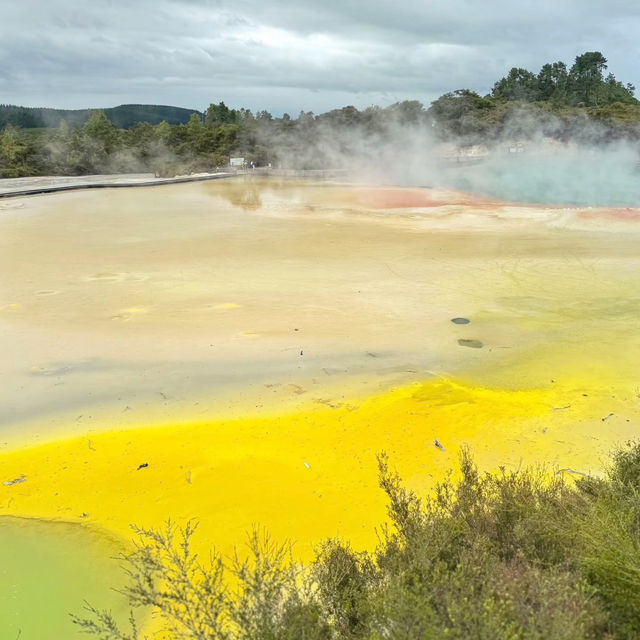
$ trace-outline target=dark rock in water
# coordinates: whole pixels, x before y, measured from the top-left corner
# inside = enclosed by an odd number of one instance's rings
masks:
[[[483,343],[479,340],[473,339],[459,339],[457,343],[461,346],[479,349],[483,347]]]
[[[470,320],[466,318],[462,317],[456,317],[451,319],[451,322],[458,325],[465,325],[470,323]]]

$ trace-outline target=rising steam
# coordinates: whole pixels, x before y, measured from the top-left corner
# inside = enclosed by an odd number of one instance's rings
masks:
[[[583,119],[570,131],[561,123],[555,123],[547,116],[543,126],[524,112],[515,115],[498,138],[489,143],[476,140],[460,139],[443,142],[430,122],[404,122],[400,119],[387,119],[382,127],[374,128],[362,125],[339,126],[320,120],[312,124],[303,133],[271,135],[266,142],[275,152],[281,167],[294,169],[317,168],[342,170],[349,178],[368,182],[409,186],[425,186],[451,188],[508,201],[559,205],[640,207],[640,159],[638,143],[632,140],[608,140],[606,131],[596,123]],[[562,130],[562,138],[549,135]]]

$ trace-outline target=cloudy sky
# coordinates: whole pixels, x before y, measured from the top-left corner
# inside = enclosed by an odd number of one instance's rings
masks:
[[[609,59],[609,68],[619,80],[640,85],[639,45],[640,7],[639,0],[319,0],[1,0],[0,5],[0,103],[67,108],[106,107],[124,103],[156,103],[202,109],[221,100],[231,106],[297,114],[300,110],[320,112],[350,104],[362,108],[376,103],[383,106],[403,99],[417,99],[427,104],[442,93],[459,88],[471,88],[483,94],[514,65],[537,71],[544,62],[562,60],[569,64],[583,51],[600,50]]]

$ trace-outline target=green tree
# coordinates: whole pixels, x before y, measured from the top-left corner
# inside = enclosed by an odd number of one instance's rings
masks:
[[[570,101],[574,104],[582,104],[585,106],[597,106],[598,90],[603,82],[603,73],[607,68],[607,60],[600,51],[594,51],[585,53],[576,57],[574,65],[570,68],[569,77]]]
[[[93,140],[102,144],[106,153],[110,153],[118,146],[119,138],[119,130],[110,121],[103,110],[97,110],[92,112],[82,130],[85,135]]]
[[[417,100],[407,100],[390,105],[388,108],[389,113],[393,115],[397,119],[398,123],[403,125],[406,124],[416,125],[424,122],[425,120],[426,112],[423,104]]]
[[[218,105],[210,104],[205,113],[205,124],[209,127],[215,128],[224,124],[232,124],[237,122],[239,115],[235,109],[229,109],[222,100]]]
[[[214,131],[212,139],[213,147],[217,153],[227,156],[231,154],[235,149],[240,131],[240,126],[236,124],[227,124],[219,127]]]
[[[539,99],[538,86],[538,79],[536,75],[526,69],[513,67],[507,76],[496,82],[492,90],[492,96],[496,98],[513,101],[518,101],[531,102]]]
[[[204,135],[206,127],[199,114],[193,113],[190,118],[189,122],[185,125],[184,125],[188,140],[194,145],[194,147],[198,145],[199,141]]]
[[[36,146],[33,141],[28,139],[20,128],[13,125],[8,125],[0,134],[0,177],[10,178],[25,176],[37,175],[38,171],[38,167],[36,163]]]
[[[47,139],[50,150],[52,173],[64,175],[84,175],[96,173],[103,173],[111,171],[110,161],[110,153],[116,150],[115,145],[110,142],[113,127],[109,122],[105,127],[103,118],[97,115],[92,122],[96,127],[89,126],[89,134],[84,127],[80,128],[71,127],[66,121],[62,120],[56,131]],[[120,133],[116,129],[116,134]]]
[[[568,74],[566,64],[561,61],[544,64],[537,77],[538,99],[543,101],[552,100],[558,103],[565,103],[566,97]]]
[[[155,126],[155,135],[157,139],[162,141],[168,143],[172,135],[172,131],[176,128],[168,124],[167,120],[164,120]]]
[[[599,88],[597,103],[599,105],[616,103],[633,104],[637,104],[637,100],[633,96],[634,87],[630,83],[625,87],[621,82],[617,81],[613,73],[609,73],[605,79],[601,84]]]
[[[258,120],[264,122],[269,122],[273,120],[273,116],[272,115],[269,111],[265,110],[262,110],[256,113],[256,120]]]
[[[249,109],[244,108],[240,108],[237,112],[237,116],[236,121],[243,123],[254,120],[253,112]]]
[[[360,112],[355,106],[350,105],[342,108],[333,110],[321,115],[318,119],[322,122],[326,122],[333,126],[351,128],[355,127],[359,124],[360,118]]]
[[[446,93],[431,104],[428,113],[434,123],[434,127],[437,134],[442,137],[465,137],[471,139],[479,137],[485,134],[495,126],[489,115],[496,107],[495,101],[489,98],[483,98],[476,93],[467,89],[462,89]]]

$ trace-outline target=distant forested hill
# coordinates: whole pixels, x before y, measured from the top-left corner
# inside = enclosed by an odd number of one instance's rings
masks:
[[[445,143],[444,149],[482,145],[488,150],[520,142],[545,139],[586,145],[591,148],[625,141],[640,145],[640,101],[634,97],[635,86],[618,81],[612,73],[605,74],[608,62],[601,52],[593,51],[577,56],[572,66],[560,61],[544,64],[538,73],[515,67],[495,83],[491,93],[483,96],[469,89],[458,89],[442,95],[428,107],[413,99],[383,107],[371,106],[361,110],[352,105],[317,115],[312,112],[274,117],[268,111],[230,108],[223,102],[210,104],[204,113],[176,107],[147,105],[126,105],[104,110],[54,110],[0,105],[0,178],[41,175],[78,175],[152,171],[163,176],[209,171],[228,164],[233,156],[259,166],[271,165],[283,169],[305,169],[377,167],[401,166],[400,157],[423,158],[435,144]]]
[[[72,126],[83,126],[88,120],[92,110],[88,109],[74,110],[67,110],[9,105],[0,105],[0,130],[8,125],[18,126],[24,129],[35,128],[57,128],[62,120]],[[198,110],[170,106],[156,105],[122,105],[112,108],[107,108],[103,110],[109,120],[118,128],[127,129],[141,122],[145,122],[155,125],[163,121],[172,125],[188,123],[190,117],[193,112],[202,115]]]

